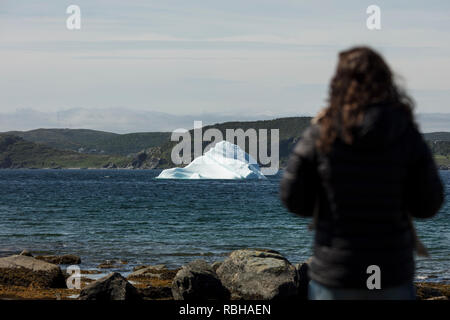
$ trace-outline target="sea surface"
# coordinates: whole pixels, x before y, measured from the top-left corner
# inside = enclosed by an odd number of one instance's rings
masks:
[[[81,269],[93,269],[106,260],[125,260],[129,263],[110,269],[128,273],[135,265],[148,264],[165,264],[169,267],[178,267],[192,260],[201,258],[211,262],[224,259],[230,251],[242,248],[266,248],[279,251],[293,263],[303,262],[311,255],[312,232],[308,230],[309,219],[297,217],[287,212],[281,205],[278,193],[280,174],[265,180],[249,181],[203,180],[155,180],[161,170],[0,170],[0,256],[18,253],[25,248],[36,254],[76,254],[82,258]],[[441,171],[441,177],[445,184],[446,202],[434,218],[415,222],[419,235],[431,253],[431,258],[417,258],[417,276],[418,280],[450,282],[450,171]]]

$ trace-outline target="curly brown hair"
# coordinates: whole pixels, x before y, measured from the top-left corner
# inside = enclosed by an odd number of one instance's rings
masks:
[[[411,98],[394,83],[393,75],[388,65],[376,51],[367,47],[355,47],[339,53],[339,60],[335,74],[331,81],[329,89],[328,107],[323,110],[314,120],[320,125],[320,136],[317,142],[317,147],[324,152],[329,152],[333,143],[339,137],[345,144],[352,144],[354,140],[353,131],[362,121],[368,107],[379,104],[386,104],[392,107],[404,109],[409,118],[414,122],[413,115],[414,104]]]

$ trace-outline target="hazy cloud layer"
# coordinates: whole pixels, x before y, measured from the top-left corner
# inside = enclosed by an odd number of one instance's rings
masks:
[[[16,130],[23,131],[41,128],[78,128],[91,129],[119,133],[163,131],[172,131],[179,128],[190,129],[193,127],[194,121],[202,121],[204,125],[231,121],[264,120],[273,118],[273,116],[264,115],[244,116],[240,114],[216,114],[175,115],[159,112],[134,110],[123,108],[117,108],[97,109],[93,110],[80,108],[66,110],[55,112],[41,112],[30,109],[26,109],[18,110],[13,113],[6,113],[0,114],[0,132],[12,131]]]
[[[80,31],[67,31],[65,22],[67,2],[56,0],[39,1],[19,0],[1,0],[0,5],[0,86],[1,90],[0,113],[22,114],[25,107],[35,110],[32,127],[46,127],[60,123],[104,128],[103,109],[130,109],[148,114],[147,110],[154,112],[183,115],[195,114],[238,115],[245,119],[260,115],[280,116],[292,114],[314,114],[325,104],[328,82],[334,71],[338,51],[356,44],[368,44],[381,51],[417,101],[417,113],[449,113],[450,89],[450,20],[450,2],[442,0],[418,1],[376,1],[382,13],[382,30],[370,32],[366,27],[366,3],[356,0],[343,1],[241,0],[218,1],[212,0],[123,1],[115,0],[78,0],[73,2],[81,7],[82,27]],[[114,123],[118,130],[133,131],[133,126],[141,123],[111,116],[108,127]],[[65,116],[69,108],[93,113],[91,117],[76,114],[65,120],[49,119],[59,112]],[[12,123],[2,119],[2,127]]]
[[[119,108],[97,109],[93,110],[80,108],[76,108],[67,110],[55,112],[40,112],[30,109],[26,109],[18,110],[13,113],[0,113],[0,132],[12,131],[17,130],[23,131],[41,128],[69,128],[76,129],[81,128],[98,130],[119,133],[163,131],[172,131],[179,128],[192,129],[194,121],[202,121],[204,125],[224,122],[229,121],[245,121],[275,119],[275,115],[259,114],[255,114],[251,116],[240,114],[221,114],[217,113],[209,114],[175,115],[159,112],[135,110],[124,108]],[[450,127],[450,114],[418,114],[417,119],[423,132],[445,131],[449,131]],[[284,114],[284,116],[304,116],[309,114],[300,114]]]

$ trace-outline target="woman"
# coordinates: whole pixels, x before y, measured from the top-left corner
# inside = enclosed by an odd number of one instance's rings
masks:
[[[340,53],[338,66],[330,85],[328,106],[314,120],[294,149],[281,182],[281,200],[290,211],[305,217],[314,216],[315,233],[314,252],[308,271],[310,279],[308,295],[310,299],[416,299],[413,281],[415,268],[413,252],[415,245],[415,236],[410,217],[425,218],[432,217],[439,209],[443,201],[443,187],[429,149],[418,130],[413,118],[412,101],[395,86],[391,71],[380,55],[367,47],[357,47]]]

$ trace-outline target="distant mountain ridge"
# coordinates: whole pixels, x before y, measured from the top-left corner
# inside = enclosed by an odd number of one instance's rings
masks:
[[[431,141],[450,141],[450,132],[432,132],[430,133],[425,133],[424,136],[426,140]],[[450,131],[450,128],[449,129]]]

